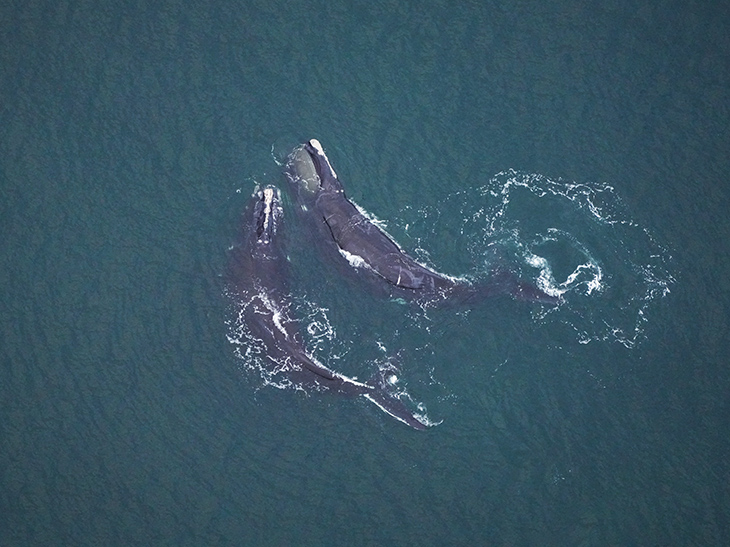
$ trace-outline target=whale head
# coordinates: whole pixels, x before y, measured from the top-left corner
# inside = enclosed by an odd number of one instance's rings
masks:
[[[316,169],[317,173],[320,178],[321,184],[326,184],[330,179],[338,180],[338,177],[325,153],[321,143],[316,139],[312,139],[303,146],[309,154]]]
[[[298,147],[290,154],[287,166],[289,179],[296,187],[301,197],[315,197],[320,191],[331,191],[342,192],[342,187],[336,174],[320,143],[317,139],[312,139]]]
[[[320,179],[312,158],[304,146],[299,146],[290,154],[287,166],[287,171],[289,176],[289,180],[295,185],[300,194],[312,196],[316,195],[320,189]]]

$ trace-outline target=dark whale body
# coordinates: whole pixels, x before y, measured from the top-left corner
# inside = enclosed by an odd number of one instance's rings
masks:
[[[328,241],[341,257],[352,265],[370,273],[389,284],[389,297],[426,302],[433,302],[447,299],[468,300],[476,296],[485,297],[507,293],[519,299],[555,303],[558,299],[519,279],[508,270],[496,270],[487,282],[478,284],[439,273],[422,265],[407,254],[384,232],[361,212],[346,196],[342,185],[318,140],[314,139],[294,149],[287,161],[286,175],[296,199],[304,215],[315,221],[321,237]]]
[[[273,373],[285,377],[290,386],[308,391],[325,391],[350,396],[363,396],[397,419],[416,429],[424,430],[427,426],[410,412],[402,401],[388,390],[388,383],[383,372],[375,381],[364,383],[338,373],[324,366],[306,351],[297,320],[290,315],[291,302],[287,285],[287,262],[279,246],[279,231],[283,214],[279,192],[275,187],[268,187],[255,193],[250,204],[246,239],[243,245],[234,251],[232,288],[235,299],[242,307],[242,317],[252,337],[262,342],[265,348],[264,360]]]

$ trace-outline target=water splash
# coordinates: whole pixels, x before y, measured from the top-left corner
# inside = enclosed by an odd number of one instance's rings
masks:
[[[226,290],[231,309],[226,321],[228,328],[227,338],[232,345],[241,373],[260,378],[261,384],[255,388],[271,387],[283,390],[295,390],[310,393],[319,389],[315,386],[305,387],[291,380],[289,374],[300,366],[284,352],[271,352],[264,342],[253,333],[247,324],[246,313],[247,307],[252,305],[253,298],[246,298],[234,290]],[[325,362],[347,361],[353,342],[344,342],[337,334],[329,319],[326,308],[320,307],[303,297],[293,297],[284,304],[278,315],[298,322],[306,344],[306,351],[310,356],[327,355]],[[441,424],[430,419],[424,403],[416,401],[409,393],[406,382],[401,379],[400,370],[395,358],[386,356],[389,352],[384,344],[378,344],[383,355],[375,360],[369,360],[359,365],[363,370],[376,371],[369,380],[370,385],[382,387],[388,398],[396,399],[411,411],[416,420],[428,427]],[[365,396],[386,412],[403,421],[401,417],[392,413],[392,407],[380,405],[386,400],[373,394]],[[357,380],[357,376],[351,376],[350,380]]]
[[[675,280],[671,272],[672,254],[655,240],[648,230],[635,221],[613,187],[604,183],[578,183],[510,170],[496,174],[482,187],[460,190],[449,195],[435,208],[425,208],[418,211],[419,219],[406,221],[404,229],[425,235],[417,241],[437,240],[442,233],[458,233],[457,251],[444,250],[443,255],[467,252],[474,269],[468,275],[473,278],[485,277],[495,265],[508,267],[549,294],[563,297],[564,303],[556,308],[535,309],[534,320],[567,324],[581,344],[599,341],[613,341],[630,348],[642,341],[653,303],[668,294]]]

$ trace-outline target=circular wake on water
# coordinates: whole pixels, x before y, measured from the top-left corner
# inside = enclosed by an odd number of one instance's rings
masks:
[[[643,339],[652,304],[668,294],[675,280],[670,271],[672,256],[646,229],[633,220],[614,188],[606,183],[579,183],[551,179],[542,175],[509,170],[496,174],[484,186],[456,191],[444,198],[437,208],[425,208],[418,211],[419,220],[404,226],[405,230],[427,235],[418,238],[419,243],[428,248],[431,237],[443,233],[458,234],[472,263],[478,265],[471,277],[480,278],[496,265],[505,265],[549,294],[562,297],[563,302],[557,307],[536,309],[534,316],[537,321],[559,322],[570,326],[581,345],[599,341],[613,341],[631,349]],[[429,254],[419,248],[416,253]]]

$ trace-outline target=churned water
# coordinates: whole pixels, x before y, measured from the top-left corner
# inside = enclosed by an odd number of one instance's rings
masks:
[[[511,3],[315,2],[12,2],[0,16],[0,277],[0,545],[726,545],[730,540],[728,288],[730,47],[728,7],[697,2]],[[414,432],[365,401],[274,388],[257,374],[225,285],[230,250],[242,238],[244,208],[256,185],[281,187],[292,303],[310,352],[332,369],[365,380],[391,359],[399,363],[399,384],[435,426]],[[482,281],[497,262],[563,299],[558,307],[503,298],[452,306],[424,307],[376,298],[344,270],[318,254],[294,213],[281,165],[294,146],[314,136],[322,142],[350,197],[418,260],[445,274]]]

